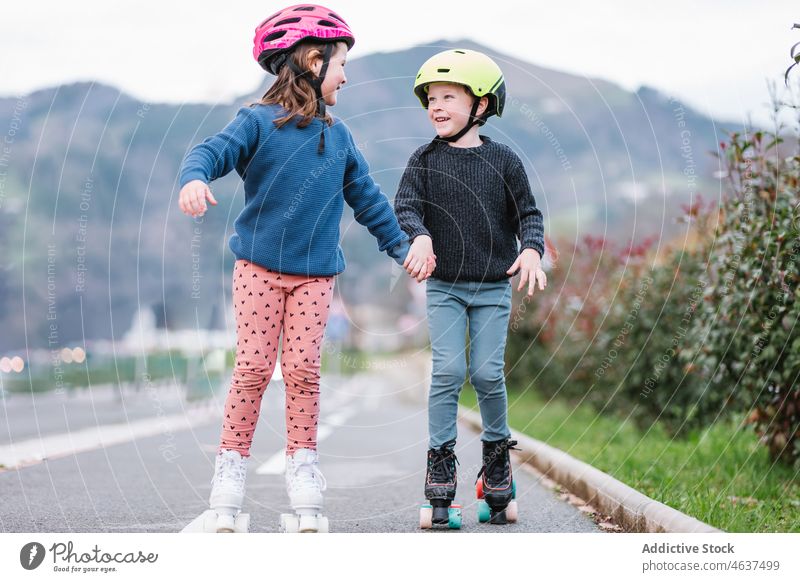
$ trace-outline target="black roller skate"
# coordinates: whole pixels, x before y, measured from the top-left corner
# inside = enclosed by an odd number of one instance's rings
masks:
[[[451,503],[455,497],[457,485],[457,476],[456,465],[458,461],[454,452],[455,441],[451,440],[438,448],[429,449],[427,456],[427,467],[424,493],[429,502],[420,508],[420,528],[429,529],[435,526],[446,526],[452,529],[461,529],[462,513],[461,506]]]
[[[483,466],[478,474],[476,482],[476,491],[478,500],[478,518],[481,523],[489,522],[495,524],[513,523],[517,521],[518,513],[517,503],[515,499],[516,488],[512,473],[509,450],[519,450],[513,448],[518,442],[507,438],[496,441],[482,441],[483,447]]]

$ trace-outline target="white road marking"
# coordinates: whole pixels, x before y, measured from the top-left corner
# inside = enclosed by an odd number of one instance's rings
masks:
[[[39,463],[47,459],[59,458],[128,442],[138,439],[176,431],[186,430],[219,418],[220,410],[215,407],[203,407],[188,410],[184,413],[159,416],[123,423],[95,426],[65,433],[49,435],[8,444],[0,445],[0,471],[15,469],[20,467]]]
[[[333,433],[334,429],[345,424],[347,420],[357,413],[356,407],[350,407],[343,410],[339,410],[329,415],[326,421],[320,423],[317,434],[317,443],[319,443],[328,437]],[[276,475],[283,474],[285,467],[285,448],[274,454],[264,463],[257,468],[256,474],[263,475]]]

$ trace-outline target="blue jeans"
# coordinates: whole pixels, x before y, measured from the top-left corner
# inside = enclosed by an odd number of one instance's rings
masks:
[[[511,436],[507,421],[507,399],[504,375],[504,355],[511,308],[511,285],[509,280],[494,282],[446,282],[431,277],[427,282],[427,312],[432,351],[432,374],[428,409],[429,431],[429,447],[436,448],[457,437],[457,410],[459,395],[467,373],[466,350],[466,333],[469,329],[470,344],[469,355],[469,381],[476,390],[483,426],[482,440],[497,440]]]

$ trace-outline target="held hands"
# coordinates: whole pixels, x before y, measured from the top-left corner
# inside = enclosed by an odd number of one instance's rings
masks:
[[[517,291],[522,290],[527,281],[528,289],[527,296],[532,297],[538,279],[539,290],[544,290],[547,284],[546,274],[541,267],[541,259],[539,254],[536,250],[529,248],[525,248],[520,254],[506,274],[513,275],[519,268],[521,275]]]
[[[218,205],[207,184],[200,180],[192,180],[183,186],[179,195],[179,207],[184,213],[193,217],[203,216],[207,209],[206,199],[213,205]]]
[[[436,256],[433,254],[432,241],[430,237],[426,235],[419,235],[414,240],[407,255],[403,265],[409,275],[416,279],[418,283],[430,277],[436,266]]]

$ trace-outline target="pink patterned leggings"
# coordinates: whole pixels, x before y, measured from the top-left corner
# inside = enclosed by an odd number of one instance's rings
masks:
[[[319,410],[319,391],[321,347],[334,285],[334,277],[309,277],[279,273],[241,259],[234,264],[233,296],[237,326],[237,355],[230,389],[225,403],[220,445],[218,450],[238,450],[243,457],[248,457],[258,419],[262,397],[274,371],[281,331],[284,337],[281,346],[281,363],[286,392],[287,453],[292,454],[298,448],[315,449]]]

